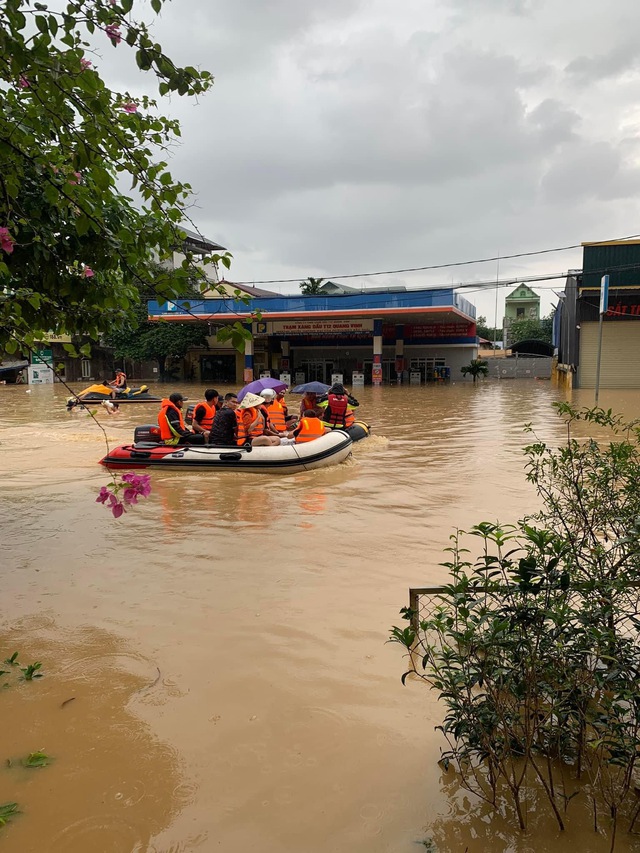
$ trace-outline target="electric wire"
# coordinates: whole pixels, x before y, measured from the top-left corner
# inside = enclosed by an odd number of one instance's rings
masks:
[[[451,262],[398,269],[377,271],[366,273],[356,273],[324,276],[323,279],[329,281],[344,279],[371,277],[383,275],[391,275],[441,269],[507,260],[566,251],[583,248],[583,243],[517,253],[506,255],[487,257],[471,260]],[[300,276],[295,278],[264,280],[241,281],[234,283],[242,285],[251,286],[257,284],[275,284],[300,283],[305,281],[305,277]],[[605,245],[640,238],[640,233],[601,241],[589,241],[588,246]]]

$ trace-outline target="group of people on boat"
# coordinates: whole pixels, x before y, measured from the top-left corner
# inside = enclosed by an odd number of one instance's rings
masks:
[[[354,409],[358,406],[358,401],[346,392],[342,384],[334,384],[325,395],[307,394],[303,397],[297,414],[290,413],[285,398],[285,391],[263,389],[260,394],[246,393],[240,403],[237,394],[230,392],[221,397],[216,389],[207,389],[203,399],[193,407],[191,429],[186,425],[183,414],[184,398],[180,392],[175,392],[162,401],[158,419],[161,441],[168,445],[186,444],[190,445],[239,446],[276,446],[313,441],[333,429],[347,429],[355,423]]]

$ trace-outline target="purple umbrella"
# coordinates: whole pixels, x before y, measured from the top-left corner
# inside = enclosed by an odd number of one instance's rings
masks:
[[[250,383],[240,390],[237,396],[238,402],[241,402],[244,397],[247,393],[253,393],[258,395],[267,388],[272,389],[277,392],[285,390],[288,388],[287,383],[271,378],[261,378]]]

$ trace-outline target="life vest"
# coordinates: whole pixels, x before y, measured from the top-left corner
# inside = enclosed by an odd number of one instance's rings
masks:
[[[264,420],[262,416],[259,416],[259,410],[255,408],[249,408],[242,410],[239,409],[235,412],[238,425],[237,443],[240,447],[255,437],[262,435],[264,431]],[[245,418],[250,425],[256,418],[258,415],[257,421],[252,427],[249,433],[245,424]]]
[[[314,440],[324,435],[324,424],[317,418],[301,418],[299,425],[299,431],[295,438],[295,443],[302,443]]]
[[[127,385],[127,378],[125,373],[120,371],[117,374],[113,384],[119,389],[124,389]]]
[[[213,422],[217,410],[214,406],[210,406],[208,402],[202,401],[196,405],[193,411],[193,416],[192,420],[200,425],[204,430],[209,431]],[[205,408],[205,415],[199,423],[196,419],[196,415],[200,407]]]
[[[333,428],[345,428],[351,425],[355,422],[355,417],[352,412],[348,412],[348,399],[346,395],[329,394],[327,400],[327,404],[323,418],[326,423]]]
[[[283,432],[286,431],[286,421],[287,407],[276,398],[267,408],[268,416],[272,427],[279,432]]]
[[[167,417],[167,411],[172,408],[179,414],[179,423],[182,430],[186,430],[185,424],[181,410],[173,403],[168,399],[164,399],[161,404],[161,408],[158,417],[158,422],[160,429],[160,437],[164,444],[171,445],[176,445],[180,442],[181,435],[174,430]]]

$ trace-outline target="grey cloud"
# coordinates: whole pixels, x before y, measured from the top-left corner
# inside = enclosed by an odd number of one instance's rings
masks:
[[[162,100],[162,109],[181,119],[184,137],[171,166],[174,175],[191,182],[198,194],[191,214],[202,232],[228,246],[236,256],[230,276],[236,280],[319,275],[421,265],[633,233],[625,222],[638,216],[637,140],[634,136],[637,91],[615,79],[631,62],[627,34],[635,5],[622,0],[628,16],[617,21],[597,0],[585,0],[585,14],[569,29],[573,16],[554,2],[505,0],[404,1],[401,15],[393,0],[330,0],[321,4],[298,0],[173,0],[153,31],[175,60],[208,68],[217,77],[214,89],[197,106],[181,99]],[[101,47],[109,79],[138,92],[154,82],[138,74],[120,48]],[[514,275],[580,265],[579,255],[570,259],[552,256],[512,266]],[[486,267],[405,278],[409,284],[487,277]],[[579,90],[575,83],[607,77],[606,98]],[[602,56],[588,56],[594,44],[601,44]]]
[[[547,198],[552,201],[564,198],[572,198],[577,205],[589,199],[610,200],[634,197],[640,189],[640,167],[627,164],[619,151],[605,141],[596,143],[583,143],[569,149],[556,161],[543,178],[542,186]]]
[[[566,67],[566,73],[576,82],[581,85],[586,85],[606,79],[618,76],[628,71],[637,70],[640,66],[640,55],[636,41],[629,40],[625,43],[616,44],[613,48],[605,53],[594,56],[580,56],[570,62]]]

